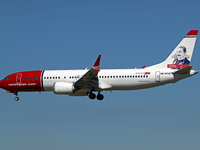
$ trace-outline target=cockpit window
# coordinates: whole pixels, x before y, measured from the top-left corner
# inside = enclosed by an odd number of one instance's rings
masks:
[[[6,77],[3,79],[7,80],[11,78],[10,77]]]

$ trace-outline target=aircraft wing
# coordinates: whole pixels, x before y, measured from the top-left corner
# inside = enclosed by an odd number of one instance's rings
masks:
[[[99,55],[95,63],[92,68],[85,73],[79,80],[74,83],[75,90],[74,91],[74,92],[84,90],[82,91],[87,90],[89,91],[94,89],[92,88],[98,88],[99,83],[98,80],[97,76],[99,71],[100,71],[99,67],[101,55]]]

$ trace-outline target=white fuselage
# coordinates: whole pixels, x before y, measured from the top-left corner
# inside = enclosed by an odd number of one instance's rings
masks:
[[[171,69],[161,69],[157,70],[151,69],[102,69],[98,74],[99,88],[105,90],[135,90],[149,88],[166,84],[171,83],[177,82],[177,81],[188,77],[195,74],[195,70],[191,70],[189,73],[183,74],[175,74],[171,73]],[[46,91],[53,91],[53,87],[54,83],[59,82],[75,83],[78,79],[84,75],[88,70],[45,70],[43,74],[43,90]]]

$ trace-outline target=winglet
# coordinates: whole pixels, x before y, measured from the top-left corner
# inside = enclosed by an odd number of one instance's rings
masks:
[[[97,71],[100,71],[99,67],[100,63],[101,55],[99,55],[94,65],[93,64],[93,69]]]

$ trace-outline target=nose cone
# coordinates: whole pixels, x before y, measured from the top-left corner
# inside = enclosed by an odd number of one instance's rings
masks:
[[[2,80],[0,80],[0,88],[5,89],[5,83],[4,79]]]
[[[1,88],[5,90],[7,89],[6,83],[4,79],[2,80],[0,80],[0,88]]]
[[[0,80],[0,88],[4,87],[3,86],[3,80]]]
[[[2,81],[2,80],[0,80],[0,87],[1,89]]]

